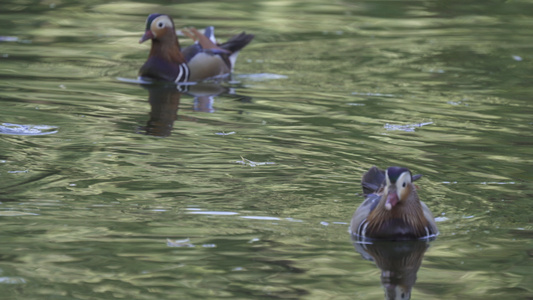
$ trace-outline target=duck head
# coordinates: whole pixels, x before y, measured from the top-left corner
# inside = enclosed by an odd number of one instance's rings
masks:
[[[174,43],[176,39],[175,27],[172,19],[168,15],[160,14],[152,14],[147,17],[145,33],[139,41],[140,44],[149,39],[162,41],[168,39]]]
[[[385,209],[389,211],[395,206],[403,201],[405,201],[410,194],[413,187],[412,182],[412,175],[410,171],[406,168],[398,167],[389,167],[386,171],[386,183],[385,192],[386,196]]]

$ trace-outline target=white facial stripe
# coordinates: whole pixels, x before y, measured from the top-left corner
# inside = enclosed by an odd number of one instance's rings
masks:
[[[167,28],[173,28],[172,23],[168,16],[162,15],[164,16],[160,16],[153,20],[151,25],[150,28],[155,38],[155,36],[157,31],[163,28],[169,27]]]
[[[403,200],[401,196],[403,192],[407,185],[407,184],[411,183],[411,173],[406,171],[401,174],[396,182],[396,185],[398,198],[400,201]]]
[[[386,183],[384,193],[388,195],[389,187],[391,184],[391,183],[389,179],[388,171],[387,169],[385,173]]]
[[[411,178],[410,173],[406,171],[407,172],[404,172],[400,175],[398,180],[397,183],[398,184],[400,182],[404,182],[409,183],[411,182]]]

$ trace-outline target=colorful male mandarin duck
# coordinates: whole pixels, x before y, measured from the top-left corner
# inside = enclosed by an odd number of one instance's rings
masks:
[[[413,176],[407,168],[397,167],[389,167],[385,172],[374,166],[368,172],[363,175],[362,181],[363,191],[367,197],[354,213],[350,226],[351,233],[359,238],[394,240],[427,239],[438,236],[438,230],[434,218],[429,209],[419,198],[413,181],[419,179],[421,175]]]
[[[229,74],[232,70],[239,51],[253,39],[253,35],[243,33],[234,36],[225,43],[217,45],[215,40],[213,27],[206,28],[205,34],[201,34],[194,28],[184,34],[194,39],[196,43],[183,49],[179,45],[173,21],[168,15],[160,14],[150,14],[146,22],[146,30],[139,42],[141,43],[149,39],[153,40],[148,59],[139,71],[139,76],[143,78],[167,81],[178,83],[195,82],[209,78]]]

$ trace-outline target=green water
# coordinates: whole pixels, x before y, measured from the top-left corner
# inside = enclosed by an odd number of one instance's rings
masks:
[[[362,200],[359,183],[362,174],[372,166],[404,165],[422,176],[419,194],[438,218],[441,234],[427,250],[415,251],[421,261],[411,299],[533,299],[533,226],[531,198],[533,194],[533,86],[533,3],[529,1],[176,1],[170,4],[165,1],[52,1],[10,0],[0,3],[0,149],[0,299],[384,299],[380,268],[357,252],[347,231],[351,215]],[[173,16],[177,27],[214,25],[221,41],[244,30],[257,36],[241,53],[232,80],[220,85],[202,86],[183,94],[168,88],[146,88],[117,78],[135,79],[149,51],[148,43],[138,44],[148,13],[165,12]]]

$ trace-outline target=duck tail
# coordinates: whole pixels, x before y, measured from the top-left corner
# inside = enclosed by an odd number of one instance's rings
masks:
[[[243,33],[234,36],[227,41],[219,45],[219,47],[229,51],[232,53],[238,52],[248,44],[249,44],[254,37],[254,35],[252,34],[246,34],[245,32],[241,32]]]
[[[231,53],[228,58],[231,69],[232,73],[240,50],[246,46],[255,37],[251,34],[247,34],[243,31],[242,33],[234,36],[224,43],[219,45],[220,48],[230,51]]]

